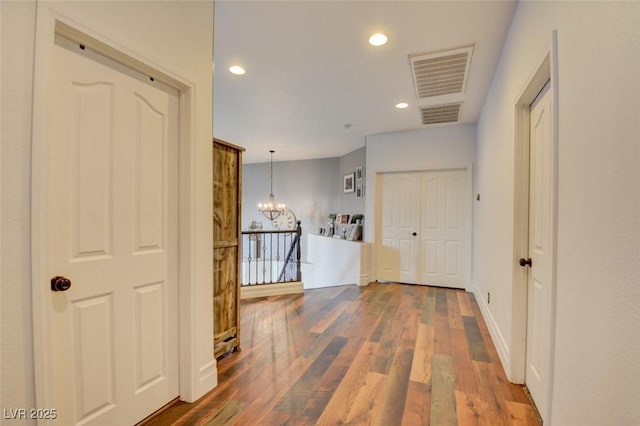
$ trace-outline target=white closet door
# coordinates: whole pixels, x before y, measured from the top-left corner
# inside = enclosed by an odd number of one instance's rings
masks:
[[[377,254],[377,277],[381,280],[426,285],[465,288],[467,279],[467,240],[468,204],[466,200],[468,193],[466,170],[452,170],[403,173],[385,173],[380,176],[381,196],[379,207],[380,221]]]
[[[421,176],[421,227],[420,236],[421,246],[420,255],[421,283],[434,286],[440,286],[464,288],[466,277],[465,241],[466,235],[466,211],[465,207],[466,181],[466,174],[464,170],[436,171],[424,172]]]
[[[382,206],[381,237],[378,249],[378,277],[382,280],[394,281],[408,283],[419,283],[417,263],[418,259],[419,243],[417,236],[419,225],[419,216],[420,204],[418,199],[420,182],[420,175],[416,173],[390,173],[382,176]]]

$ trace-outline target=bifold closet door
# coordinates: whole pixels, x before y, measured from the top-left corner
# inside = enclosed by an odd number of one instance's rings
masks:
[[[465,288],[468,262],[466,248],[468,236],[467,230],[468,210],[466,199],[468,195],[466,170],[439,170],[407,173],[386,173],[381,176],[380,222],[378,251],[378,279],[406,283],[461,288]]]

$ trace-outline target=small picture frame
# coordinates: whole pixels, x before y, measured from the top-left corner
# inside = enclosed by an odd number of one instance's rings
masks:
[[[363,185],[361,184],[357,184],[356,187],[355,191],[356,193],[356,198],[363,198]]]
[[[349,224],[349,220],[350,216],[349,214],[342,214],[338,216],[339,218],[339,222],[337,223],[344,224]]]
[[[343,188],[343,192],[346,193],[351,193],[355,191],[355,173],[349,173],[344,176]]]
[[[346,233],[346,239],[352,241],[353,241],[355,234],[356,226],[354,225],[349,225],[349,226]]]
[[[362,228],[360,225],[352,224],[351,226],[350,224],[345,238],[351,241],[362,241]]]
[[[363,174],[363,167],[361,166],[359,167],[357,167],[355,172],[356,180],[360,181],[361,180],[362,180],[364,175]]]

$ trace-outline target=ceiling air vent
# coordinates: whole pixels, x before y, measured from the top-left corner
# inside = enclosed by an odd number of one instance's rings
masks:
[[[426,53],[409,55],[413,74],[414,82],[418,99],[423,99],[441,95],[458,94],[464,93],[473,50],[473,46],[468,46],[463,48],[433,53]]]
[[[451,104],[421,107],[422,124],[427,125],[440,124],[457,122],[458,121],[462,103],[454,103],[456,104]]]

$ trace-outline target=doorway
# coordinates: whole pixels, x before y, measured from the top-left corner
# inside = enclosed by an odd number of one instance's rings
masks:
[[[466,288],[468,265],[468,208],[469,193],[466,169],[458,170],[439,170],[412,172],[383,173],[379,175],[381,192],[380,215],[377,250],[377,279],[414,284],[459,288]]]
[[[549,82],[530,106],[530,176],[529,207],[529,244],[528,257],[518,261],[520,266],[528,267],[527,300],[527,329],[525,382],[540,412],[546,412],[549,388],[550,328],[549,320],[551,307],[552,269],[554,250],[552,244],[553,233],[551,219],[553,207],[550,170],[552,163],[551,127],[552,123],[551,103],[552,93]]]
[[[177,210],[178,91],[128,69],[78,44],[58,36],[52,57],[49,118],[46,128],[49,142],[49,195],[53,200],[47,225],[50,243],[48,275],[65,277],[67,285],[51,289],[50,309],[52,350],[51,372],[58,378],[52,383],[63,423],[102,423],[121,424],[137,421],[178,396],[177,268],[178,214]]]
[[[133,424],[178,396],[190,401],[200,385],[214,387],[215,360],[200,368],[201,375],[192,375],[190,337],[184,332],[193,313],[191,299],[177,296],[193,290],[193,283],[187,279],[191,254],[185,256],[184,247],[193,237],[186,220],[193,207],[189,193],[191,171],[184,166],[192,145],[190,124],[194,118],[189,104],[193,87],[69,25],[53,10],[41,5],[37,33],[32,184],[32,224],[34,356],[37,405],[57,408],[57,418],[63,423]]]
[[[532,76],[515,106],[516,118],[514,204],[514,243],[512,309],[512,351],[509,377],[512,382],[526,384],[529,388],[543,421],[550,422],[552,394],[555,314],[557,223],[557,170],[558,124],[557,65],[557,35],[555,30],[552,34],[552,47]]]

